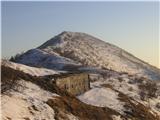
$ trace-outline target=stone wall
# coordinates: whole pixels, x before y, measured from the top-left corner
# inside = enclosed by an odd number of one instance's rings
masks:
[[[66,76],[58,77],[55,79],[56,85],[60,88],[65,90],[74,95],[78,95],[84,93],[84,92],[89,90],[90,88],[90,84],[89,77],[87,73],[78,73],[76,74],[71,74]]]

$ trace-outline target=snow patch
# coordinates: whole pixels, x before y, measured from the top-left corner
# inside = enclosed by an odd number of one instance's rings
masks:
[[[90,90],[82,95],[78,96],[78,97],[82,102],[95,106],[104,107],[108,107],[117,111],[121,113],[122,113],[123,109],[124,109],[123,107],[124,103],[118,100],[118,93],[109,88],[94,88]]]

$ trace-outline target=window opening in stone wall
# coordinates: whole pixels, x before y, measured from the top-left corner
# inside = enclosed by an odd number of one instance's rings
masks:
[[[65,83],[64,88],[65,89],[67,89],[67,85]]]

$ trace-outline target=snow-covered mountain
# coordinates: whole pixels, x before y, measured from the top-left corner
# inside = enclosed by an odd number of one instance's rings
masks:
[[[79,65],[96,67],[104,69],[109,69],[120,72],[126,72],[130,74],[137,74],[144,77],[155,80],[160,80],[160,71],[158,68],[154,67],[139,59],[122,49],[116,46],[101,40],[85,33],[73,32],[62,32],[62,33],[52,38],[46,42],[36,49],[29,50],[29,51],[20,56],[21,57],[16,60],[16,62],[33,66],[39,66],[51,69],[63,69],[64,66],[72,66]]]

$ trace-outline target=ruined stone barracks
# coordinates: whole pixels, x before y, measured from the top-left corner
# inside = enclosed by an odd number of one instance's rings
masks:
[[[65,73],[58,75],[53,75],[52,77],[50,76],[51,81],[57,85],[60,89],[65,90],[71,94],[74,95],[79,95],[89,90],[90,89],[90,85],[89,74],[81,72],[76,72],[72,73]]]

